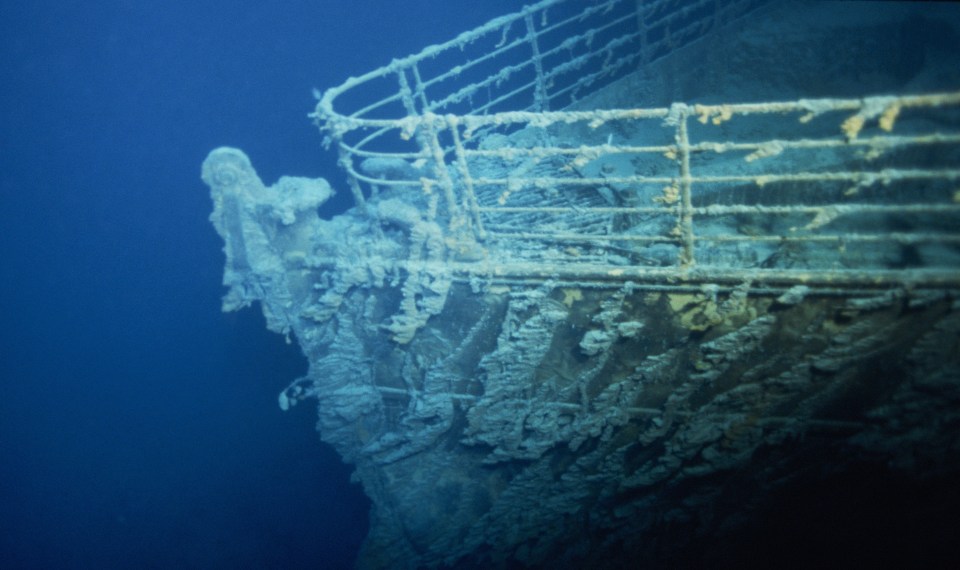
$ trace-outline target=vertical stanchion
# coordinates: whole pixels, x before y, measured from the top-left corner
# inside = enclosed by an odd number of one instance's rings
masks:
[[[347,181],[356,204],[357,208],[364,213],[366,212],[366,202],[358,181],[352,173],[353,171],[351,155],[347,152],[339,139],[336,142],[338,150],[338,164],[347,174]]]
[[[434,181],[438,183],[444,194],[450,219],[449,228],[455,231],[465,225],[463,214],[456,201],[453,183],[447,170],[444,158],[444,152],[438,137],[438,127],[441,123],[441,118],[432,113],[426,113],[421,124],[421,144],[425,145],[433,160],[434,166]],[[432,182],[423,177],[421,180],[425,186],[424,190],[429,191],[428,185]]]
[[[452,135],[457,163],[463,183],[463,209],[469,211],[476,239],[481,240],[485,239],[486,235],[481,218],[472,180],[459,132],[459,118],[454,115],[447,115],[447,125]]]
[[[432,110],[426,97],[425,90],[416,61],[411,65],[411,69],[414,79],[414,83],[416,87],[415,94],[420,97],[421,108],[425,111]]]
[[[530,44],[532,55],[532,60],[536,75],[536,81],[533,110],[539,112],[549,111],[549,102],[547,94],[546,85],[541,55],[537,38],[537,34],[533,18],[531,12],[526,12],[524,19],[527,30],[527,37]]]
[[[404,70],[401,67],[397,72],[400,89],[400,96],[404,108],[411,117],[419,114],[416,108],[414,97]]]
[[[422,156],[432,160],[435,179],[424,177],[420,178],[422,189],[425,195],[431,194],[434,181],[439,181],[445,192],[445,196],[452,222],[456,208],[453,202],[452,185],[446,172],[442,149],[432,122],[434,115],[428,111],[421,113],[417,112],[414,96],[404,70],[400,69],[398,73],[398,79],[400,86],[400,94],[403,105],[410,117],[417,116],[421,120],[415,134]],[[447,183],[442,182],[445,178]]]
[[[691,267],[695,264],[694,247],[693,214],[691,192],[692,181],[690,171],[690,149],[687,125],[689,116],[689,110],[685,105],[679,114],[678,129],[676,138],[680,163],[680,200],[679,225],[681,244],[680,267]]]

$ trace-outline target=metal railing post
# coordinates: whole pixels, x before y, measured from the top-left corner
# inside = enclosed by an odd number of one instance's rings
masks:
[[[537,39],[537,34],[532,14],[528,12],[524,18],[527,31],[527,37],[530,44],[532,55],[532,59],[536,75],[536,82],[533,109],[540,112],[549,110],[549,103],[542,61],[542,57]]]
[[[681,251],[679,261],[681,267],[685,268],[695,266],[692,198],[691,196],[692,178],[690,170],[690,147],[688,133],[689,108],[685,107],[680,111],[677,129],[676,142],[678,146],[678,155],[680,166],[680,196],[678,225],[681,243]]]

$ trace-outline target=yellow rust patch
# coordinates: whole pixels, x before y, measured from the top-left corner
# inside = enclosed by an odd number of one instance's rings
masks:
[[[570,307],[572,306],[574,302],[583,300],[583,294],[581,289],[577,288],[566,288],[562,289],[563,297],[562,302],[565,306]]]

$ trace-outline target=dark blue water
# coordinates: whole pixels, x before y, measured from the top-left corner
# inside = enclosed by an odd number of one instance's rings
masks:
[[[212,204],[199,177],[201,160],[217,145],[244,148],[268,185],[281,174],[324,177],[344,189],[333,154],[320,149],[321,138],[306,116],[313,106],[311,88],[326,88],[520,7],[517,0],[293,0],[276,3],[224,1],[33,0],[0,3],[0,454],[0,568],[82,568],[343,567],[351,565],[367,528],[368,501],[333,451],[321,443],[313,427],[316,413],[306,405],[281,414],[276,394],[307,367],[297,348],[265,330],[258,308],[227,316],[220,312],[222,245],[207,219]]]

